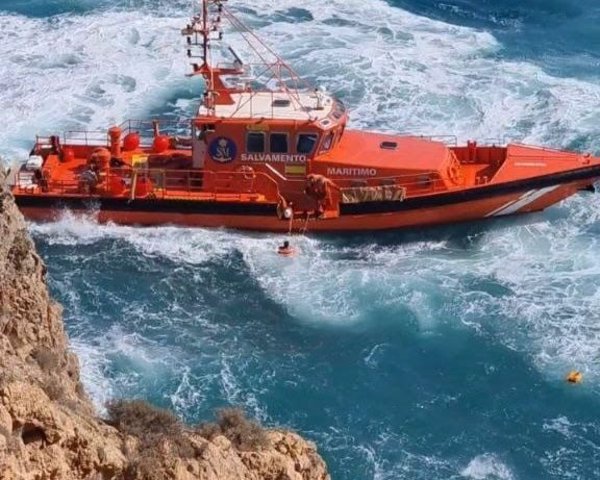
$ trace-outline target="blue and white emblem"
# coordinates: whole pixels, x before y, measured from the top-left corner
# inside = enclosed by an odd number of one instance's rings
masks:
[[[229,138],[223,137],[217,137],[210,143],[209,150],[210,157],[216,162],[221,163],[229,163],[236,159],[237,149],[235,142]]]

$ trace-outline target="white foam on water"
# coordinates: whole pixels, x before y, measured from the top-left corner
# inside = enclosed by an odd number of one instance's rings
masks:
[[[205,402],[206,398],[203,392],[203,387],[206,382],[206,378],[196,378],[191,372],[190,366],[186,365],[181,365],[177,373],[180,377],[180,382],[175,391],[170,396],[171,405],[178,413],[182,417],[189,413],[191,409],[196,409]]]
[[[558,478],[571,478],[576,479],[581,478],[581,474],[576,467],[584,459],[593,458],[600,453],[600,445],[597,440],[600,429],[596,421],[586,422],[572,422],[565,415],[547,420],[543,425],[544,431],[550,434],[557,434],[561,436],[562,440],[555,449],[545,451],[540,461],[544,466],[549,475]]]
[[[476,457],[471,460],[466,468],[460,472],[461,476],[473,480],[513,480],[514,477],[510,469],[498,459],[495,455],[488,454],[484,454]]]
[[[177,262],[195,264],[203,263],[215,258],[220,258],[232,251],[231,234],[224,230],[189,229],[169,226],[154,228],[145,228],[121,226],[113,224],[98,224],[93,214],[79,215],[66,210],[56,222],[38,224],[30,223],[30,230],[35,234],[51,245],[90,245],[108,239],[125,241],[132,245],[142,254],[148,256],[162,256]]]
[[[596,197],[582,196],[568,202],[568,211],[574,214],[555,221],[548,220],[529,226],[490,232],[481,241],[482,261],[471,263],[470,271],[483,278],[489,277],[507,290],[505,294],[492,296],[468,291],[463,285],[458,296],[461,305],[475,307],[465,315],[465,320],[489,326],[505,345],[527,354],[538,368],[555,381],[563,379],[567,372],[574,369],[582,371],[592,385],[597,386],[600,376],[596,366],[600,344],[600,327],[598,323],[600,263],[597,253],[597,241],[593,232],[597,230],[600,211]]]
[[[501,139],[507,136],[532,141],[563,145],[583,136],[597,136],[600,114],[596,108],[600,94],[600,85],[586,81],[553,77],[532,64],[498,59],[502,46],[491,34],[478,30],[446,24],[406,12],[383,1],[335,0],[325,3],[315,0],[303,1],[301,8],[309,11],[314,20],[295,23],[278,22],[265,24],[273,15],[265,12],[282,12],[297,6],[297,2],[289,0],[238,3],[261,14],[244,16],[250,23],[260,27],[257,33],[274,45],[303,74],[310,76],[333,92],[342,92],[352,111],[353,125],[395,131],[408,131],[424,134],[454,134],[460,138]],[[590,144],[598,149],[600,142],[594,138]]]
[[[327,2],[308,0],[301,5],[314,19],[292,23],[282,22],[280,13],[298,6],[294,0],[252,2],[242,0],[231,6],[247,21],[298,70],[334,92],[341,92],[352,111],[353,125],[393,131],[409,131],[424,134],[457,134],[461,139],[517,137],[525,140],[564,145],[581,137],[596,137],[600,116],[597,107],[600,85],[587,81],[552,77],[530,63],[499,60],[502,45],[489,33],[465,27],[454,26],[403,11],[382,1],[338,0]],[[152,109],[163,105],[170,91],[177,87],[191,87],[183,75],[190,70],[178,30],[188,21],[189,7],[165,2],[155,10],[96,12],[84,15],[60,15],[48,20],[7,14],[0,16],[0,55],[9,65],[0,74],[0,104],[5,122],[0,133],[2,155],[24,154],[37,131],[46,135],[67,128],[104,130],[110,123],[119,123],[127,117],[143,117]],[[242,53],[249,53],[237,36],[225,35]],[[193,108],[188,100],[183,100],[185,110]],[[600,146],[595,138],[587,142],[594,147]]]
[[[179,85],[186,85],[184,77],[187,68],[178,30],[185,21],[187,12],[172,11],[172,17],[157,16],[147,12],[108,11],[86,15],[62,15],[47,19],[38,19],[9,14],[0,15],[0,54],[4,67],[0,73],[0,107],[3,123],[0,133],[0,154],[7,157],[26,154],[37,132],[43,135],[59,133],[64,129],[85,130],[105,130],[110,124],[119,123],[130,117],[143,117],[151,109],[161,106],[170,90]]]
[[[114,398],[135,396],[141,386],[154,383],[166,375],[171,375],[174,366],[181,366],[175,350],[171,347],[158,344],[131,330],[129,324],[126,329],[117,322],[104,333],[100,332],[92,325],[84,325],[89,322],[85,317],[77,320],[82,323],[76,328],[77,332],[70,335],[70,344],[80,361],[82,379],[87,391],[97,408],[102,412],[107,401]],[[186,392],[186,377],[185,368],[177,374],[183,374],[180,386],[172,399],[174,408],[181,407],[184,403],[197,400],[199,392]],[[128,366],[126,371],[118,372],[124,361]]]
[[[70,340],[70,346],[77,355],[80,361],[80,367],[81,379],[89,396],[100,411],[104,411],[104,404],[115,396],[113,386],[114,380],[105,374],[104,369],[107,363],[106,353],[105,349],[88,343],[87,339],[72,337]]]
[[[415,251],[435,251],[442,247],[439,242],[421,243],[384,248],[374,245],[370,246],[344,247],[330,244],[319,239],[298,237],[293,241],[301,253],[293,259],[279,258],[268,251],[261,254],[253,250],[244,251],[244,259],[265,292],[276,301],[285,306],[290,314],[305,321],[330,323],[345,325],[370,318],[371,308],[389,308],[413,303],[415,316],[423,320],[423,326],[432,320],[428,311],[414,304],[415,293],[409,286],[414,286],[409,260]],[[388,252],[385,261],[381,260],[383,252]]]
[[[600,294],[596,285],[600,275],[597,242],[585,232],[599,223],[600,211],[594,196],[581,196],[569,202],[565,208],[570,215],[555,221],[544,216],[539,222],[524,226],[508,224],[505,228],[490,230],[465,251],[455,250],[448,241],[433,240],[400,245],[382,246],[375,244],[347,246],[317,238],[293,237],[292,242],[300,252],[295,258],[281,258],[274,251],[285,236],[250,235],[238,232],[168,227],[142,229],[112,225],[99,225],[91,218],[67,214],[57,223],[31,225],[33,232],[49,243],[67,245],[92,244],[108,239],[117,239],[132,244],[142,255],[165,257],[177,263],[201,264],[222,259],[238,251],[265,294],[284,307],[293,316],[303,321],[344,326],[360,321],[372,321],[373,313],[383,311],[403,322],[415,318],[422,332],[435,331],[439,323],[451,321],[452,317],[478,331],[489,330],[507,347],[522,352],[553,381],[562,379],[568,370],[575,369],[584,372],[586,383],[595,387],[600,377],[595,367],[600,349],[600,328],[597,323]],[[483,287],[474,287],[466,278],[481,283],[490,282],[503,290],[503,294],[492,294]]]

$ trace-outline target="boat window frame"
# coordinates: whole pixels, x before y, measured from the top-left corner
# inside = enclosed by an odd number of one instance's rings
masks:
[[[343,131],[343,127],[342,129],[339,125],[335,130],[335,137],[333,146],[337,146],[340,142],[342,137]]]
[[[331,129],[333,130],[328,131],[326,135],[324,135],[319,149],[319,153],[325,153],[329,151],[333,148],[336,133],[335,129]],[[327,141],[328,145],[326,146]]]
[[[267,144],[266,137],[266,132],[260,131],[247,131],[246,134],[245,143],[246,153],[251,154],[262,154],[266,153],[266,148]],[[262,137],[262,145],[263,147],[261,151],[254,150],[250,150],[249,147],[249,139],[251,135],[261,135]]]
[[[295,151],[296,154],[310,156],[314,154],[317,148],[320,143],[320,134],[317,132],[304,131],[306,132],[296,132]],[[301,135],[310,136],[314,136],[315,140],[312,147],[310,151],[306,152],[300,152],[298,148],[299,144],[300,137]]]
[[[271,131],[273,132],[269,132],[269,153],[282,154],[290,154],[290,137],[289,132],[277,131]],[[286,142],[286,151],[284,152],[275,152],[272,150],[271,137],[274,135],[281,135],[285,136]]]

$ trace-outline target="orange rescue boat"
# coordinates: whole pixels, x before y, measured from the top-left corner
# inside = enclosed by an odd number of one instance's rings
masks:
[[[206,85],[196,116],[184,123],[128,121],[105,132],[67,132],[62,136],[38,137],[26,163],[12,167],[8,177],[21,212],[34,221],[54,220],[64,208],[77,212],[95,212],[99,221],[141,225],[171,224],[273,231],[347,232],[406,228],[477,220],[493,217],[539,211],[593,185],[600,177],[600,158],[591,155],[516,144],[502,145],[480,145],[473,141],[459,147],[453,138],[390,135],[347,129],[348,111],[339,99],[303,83],[297,74],[233,15],[223,0],[202,0],[201,10],[182,31],[195,74],[203,77]],[[261,63],[246,65],[230,47],[228,63],[213,62],[215,43],[223,40],[222,22],[227,21],[240,32]]]

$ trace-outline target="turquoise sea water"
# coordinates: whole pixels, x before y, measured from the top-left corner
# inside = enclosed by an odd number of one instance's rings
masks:
[[[303,254],[290,260],[272,254],[281,236],[170,227],[146,229],[97,225],[92,219],[66,215],[58,223],[30,226],[37,245],[48,264],[51,290],[62,303],[74,350],[80,355],[85,384],[98,405],[113,397],[141,397],[174,410],[190,422],[206,419],[217,406],[241,404],[265,423],[290,427],[317,442],[334,479],[592,479],[600,477],[600,291],[600,197],[582,194],[537,216],[419,232],[294,239]],[[305,76],[341,96],[352,111],[353,125],[381,130],[458,135],[461,139],[510,137],[558,146],[600,150],[599,9],[593,1],[416,1],[239,1],[229,4]],[[24,156],[33,135],[68,128],[101,128],[129,117],[189,116],[201,85],[185,78],[186,63],[178,32],[190,12],[189,3],[152,1],[0,1],[0,105],[5,127],[0,134],[3,155]],[[564,374],[575,367],[584,373],[584,384],[574,388],[564,384]]]

